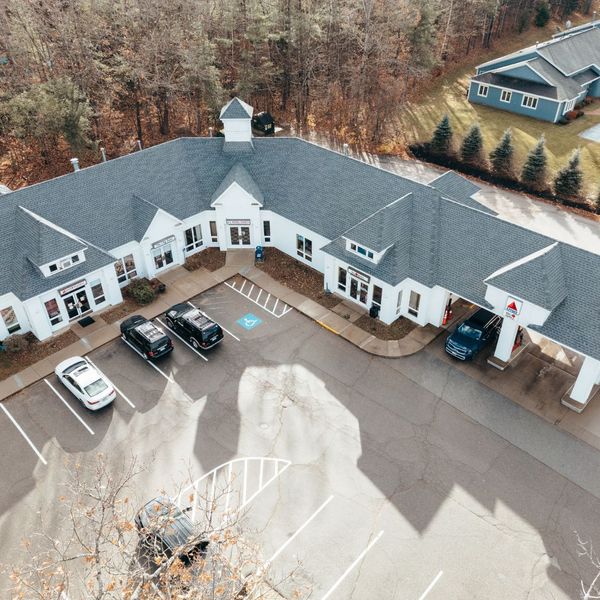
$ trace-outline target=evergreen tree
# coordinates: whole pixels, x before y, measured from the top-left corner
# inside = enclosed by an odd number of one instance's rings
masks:
[[[550,9],[547,2],[541,2],[537,7],[534,22],[537,27],[542,28],[547,24],[551,16]]]
[[[541,189],[545,187],[546,183],[546,176],[547,158],[545,150],[545,137],[542,135],[534,148],[529,153],[521,173],[521,180],[525,183],[530,185],[535,188]]]
[[[577,196],[581,190],[583,175],[580,166],[580,153],[577,149],[572,155],[567,166],[560,171],[554,180],[554,190],[556,195],[566,197]]]
[[[512,142],[512,134],[510,129],[507,129],[504,133],[499,143],[496,147],[490,154],[490,158],[492,166],[492,170],[498,175],[505,176],[511,176],[513,173],[513,162],[514,148]]]
[[[481,163],[483,160],[483,140],[479,124],[475,123],[470,129],[463,141],[460,150],[461,158],[464,162],[474,164]]]
[[[450,123],[448,115],[445,115],[436,127],[430,143],[432,152],[446,154],[450,152],[453,133]]]

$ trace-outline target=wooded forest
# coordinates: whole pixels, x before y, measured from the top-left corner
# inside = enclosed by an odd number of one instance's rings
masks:
[[[575,10],[590,12],[591,0],[341,0],[0,0],[0,157],[4,182],[15,187],[65,172],[69,156],[79,155],[84,165],[99,161],[98,146],[105,146],[110,158],[135,150],[138,138],[145,146],[180,135],[207,135],[209,126],[218,127],[218,109],[233,92],[260,110],[268,110],[298,131],[313,127],[374,147],[388,134],[385,121],[428,82],[454,63],[499,39],[530,27],[541,7],[561,20]]]

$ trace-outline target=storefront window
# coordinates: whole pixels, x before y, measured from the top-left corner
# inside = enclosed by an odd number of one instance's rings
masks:
[[[90,285],[95,304],[98,305],[104,303],[106,300],[102,285],[100,280],[96,280],[91,282],[90,281]]]
[[[217,226],[216,221],[210,221],[209,224],[210,228],[211,242],[215,243],[218,242]]]
[[[411,291],[410,295],[408,313],[416,317],[418,315],[421,295],[414,291]]]
[[[374,284],[373,291],[372,304],[380,308],[381,308],[382,300],[382,288]]]
[[[308,261],[312,261],[312,241],[298,234],[297,237],[297,255],[303,258]]]
[[[264,242],[268,244],[271,240],[271,234],[270,221],[264,221],[263,224],[263,230]]]
[[[21,329],[21,327],[16,316],[13,306],[10,306],[0,310],[0,315],[2,318],[7,329],[9,334],[11,334]]]
[[[189,253],[194,250],[201,247],[203,243],[201,227],[200,225],[197,225],[191,228],[190,228],[185,231],[185,251]]]
[[[118,280],[119,283],[124,283],[128,280],[133,278],[137,276],[137,272],[135,262],[132,253],[116,261],[114,265]]]
[[[347,279],[347,272],[345,268],[339,267],[338,270],[338,283],[337,285],[338,289],[344,292],[346,291]]]
[[[45,302],[45,306],[49,320],[52,325],[55,325],[62,322],[62,316],[56,299],[52,299]]]

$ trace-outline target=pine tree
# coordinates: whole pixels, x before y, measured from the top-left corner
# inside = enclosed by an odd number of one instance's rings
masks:
[[[541,2],[537,7],[535,16],[534,20],[536,27],[543,28],[549,22],[551,15],[549,5],[545,2]]]
[[[504,133],[499,143],[496,147],[490,154],[490,160],[492,165],[492,169],[495,174],[503,176],[513,176],[513,162],[514,148],[512,142],[512,134],[510,129],[507,129]]]
[[[521,180],[525,183],[530,185],[535,188],[541,189],[546,186],[546,176],[547,158],[545,150],[545,137],[542,135],[534,148],[529,153],[521,173]]]
[[[441,154],[446,154],[450,152],[453,134],[448,115],[445,115],[436,127],[430,143],[431,149],[433,152]]]
[[[582,185],[583,175],[580,166],[580,153],[577,149],[572,155],[567,166],[560,171],[554,180],[554,190],[556,195],[566,197],[577,196],[581,190]]]
[[[460,150],[461,159],[466,163],[479,164],[483,161],[483,140],[479,124],[475,123],[470,129],[463,141]]]

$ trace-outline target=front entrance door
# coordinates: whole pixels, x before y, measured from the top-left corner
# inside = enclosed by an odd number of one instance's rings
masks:
[[[74,319],[91,310],[90,304],[87,298],[87,295],[84,289],[62,297],[70,320]]]
[[[358,301],[366,305],[367,304],[368,290],[368,284],[350,276],[350,295],[353,299]]]
[[[250,227],[246,226],[230,226],[230,239],[232,245],[250,245],[251,242],[250,237]]]

